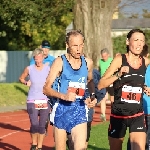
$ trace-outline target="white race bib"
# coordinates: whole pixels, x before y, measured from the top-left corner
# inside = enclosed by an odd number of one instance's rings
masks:
[[[35,108],[36,109],[48,109],[48,107],[47,100],[34,100]]]

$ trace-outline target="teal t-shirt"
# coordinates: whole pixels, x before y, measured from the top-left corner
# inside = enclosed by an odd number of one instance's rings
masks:
[[[102,77],[103,75],[107,69],[110,65],[113,59],[112,58],[108,58],[108,60],[107,61],[103,61],[103,59],[100,59],[99,61],[100,71]]]

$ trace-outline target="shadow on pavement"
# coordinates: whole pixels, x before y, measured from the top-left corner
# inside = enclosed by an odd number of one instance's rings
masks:
[[[29,130],[25,130],[19,127],[11,125],[11,124],[0,123],[0,127],[6,129],[12,130],[19,131],[29,132]]]
[[[55,150],[55,148],[53,147],[44,146],[43,144],[42,149],[43,150]]]
[[[18,148],[17,147],[7,143],[2,142],[1,138],[0,140],[0,148],[4,150],[22,150]]]

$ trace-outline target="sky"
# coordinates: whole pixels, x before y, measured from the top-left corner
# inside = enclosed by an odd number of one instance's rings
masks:
[[[133,1],[138,1],[140,0],[122,0],[121,4],[120,5],[126,4],[128,5],[121,9],[121,11],[122,13],[128,15],[126,16],[131,16],[131,14],[139,14],[140,18],[141,17],[143,16],[141,14],[144,12],[141,10],[145,9],[149,11],[150,13],[150,0],[141,0],[139,1],[141,2],[136,2],[132,4],[130,3]]]

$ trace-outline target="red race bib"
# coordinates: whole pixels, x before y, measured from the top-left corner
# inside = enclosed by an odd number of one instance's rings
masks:
[[[69,82],[68,91],[69,92],[77,93],[76,94],[76,98],[82,98],[84,96],[86,85],[85,83],[73,82]]]
[[[121,102],[122,101],[124,101],[130,103],[138,103],[139,104],[141,99],[142,93],[142,88],[140,87],[134,87],[126,85],[125,84],[122,88]]]

